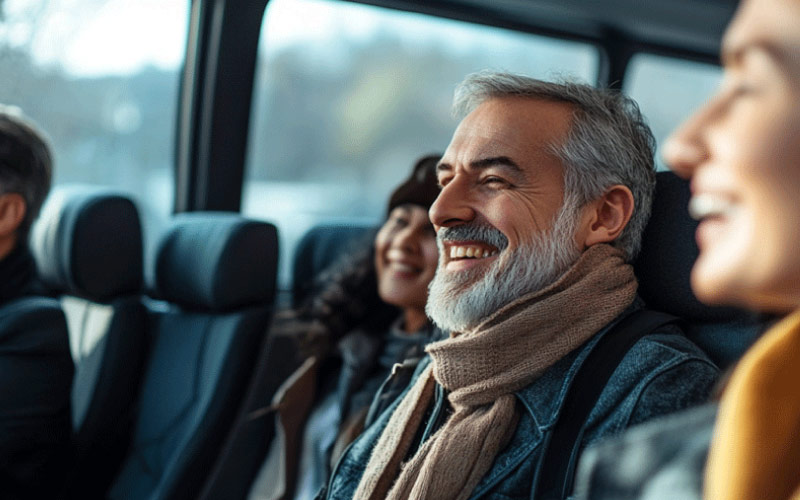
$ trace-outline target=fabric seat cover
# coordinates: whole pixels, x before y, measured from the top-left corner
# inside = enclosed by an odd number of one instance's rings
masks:
[[[177,215],[163,237],[157,251],[154,274],[158,301],[148,301],[148,329],[151,346],[142,386],[132,445],[108,496],[114,499],[170,499],[195,498],[231,424],[251,375],[254,359],[267,327],[274,295],[277,258],[277,234],[273,225],[245,219],[237,215],[193,213]]]

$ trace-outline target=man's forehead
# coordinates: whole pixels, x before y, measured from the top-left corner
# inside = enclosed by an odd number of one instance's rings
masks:
[[[522,164],[526,158],[532,156],[552,156],[552,147],[562,145],[570,131],[572,111],[570,104],[524,98],[496,98],[485,101],[463,119],[457,128],[440,164],[467,163],[482,158],[507,157]]]

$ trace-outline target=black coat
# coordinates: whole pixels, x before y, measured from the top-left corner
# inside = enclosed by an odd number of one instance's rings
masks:
[[[26,499],[53,498],[63,485],[71,457],[71,433],[70,394],[74,368],[70,353],[66,321],[58,300],[30,295],[35,275],[35,265],[27,250],[18,248],[0,262],[0,492],[3,499]]]

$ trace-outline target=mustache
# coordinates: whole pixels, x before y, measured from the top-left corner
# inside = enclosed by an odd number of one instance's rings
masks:
[[[454,226],[440,228],[437,234],[437,242],[441,248],[444,242],[451,241],[473,240],[493,246],[502,252],[508,245],[508,240],[506,236],[496,228],[490,225],[481,223],[465,223]]]

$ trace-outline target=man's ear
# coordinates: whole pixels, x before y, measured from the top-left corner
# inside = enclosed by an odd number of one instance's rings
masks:
[[[599,243],[610,243],[619,237],[631,218],[634,208],[634,196],[628,187],[621,185],[613,185],[597,200],[588,204],[583,215],[586,223],[582,225],[584,229],[582,237],[583,249]]]
[[[0,238],[6,238],[15,235],[17,230],[25,217],[26,209],[26,204],[24,199],[19,193],[8,193],[0,195]]]

